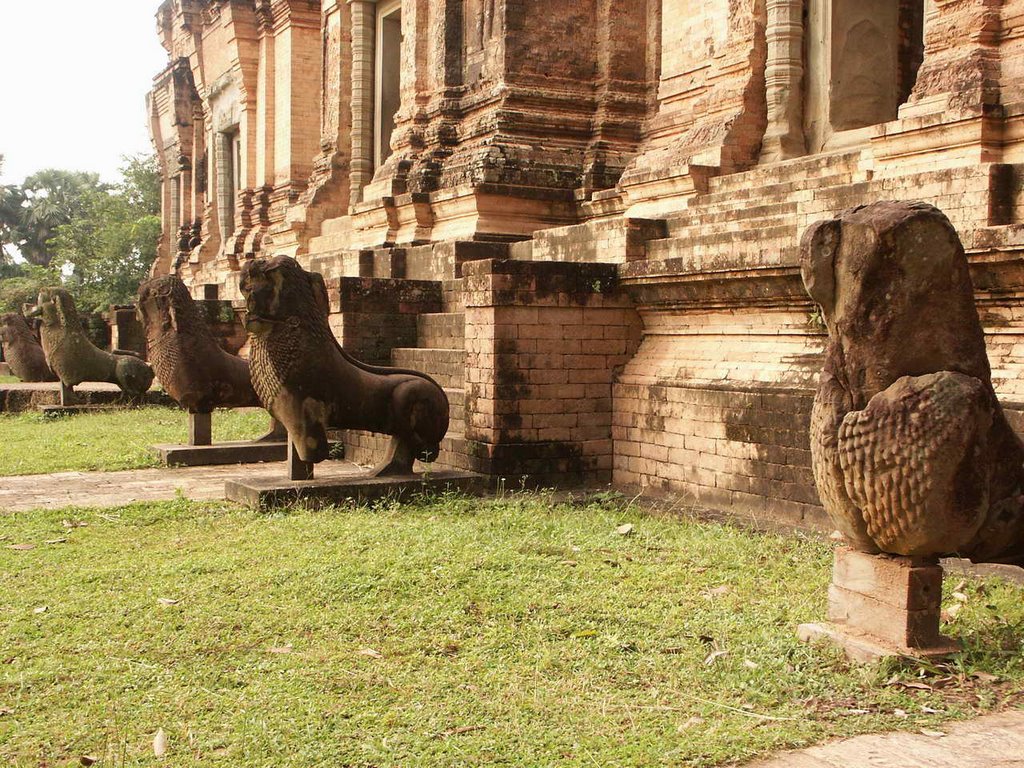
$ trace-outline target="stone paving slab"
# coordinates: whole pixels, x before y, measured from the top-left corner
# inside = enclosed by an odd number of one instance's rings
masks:
[[[90,507],[118,506],[134,502],[172,500],[180,492],[193,501],[225,499],[226,480],[238,478],[250,480],[283,480],[286,476],[286,464],[274,463],[169,469],[165,468],[108,472],[68,472],[0,478],[0,511],[14,512],[36,509],[57,509],[69,506]],[[351,479],[365,473],[366,469],[347,461],[327,461],[317,466],[318,477],[322,479]]]
[[[1024,768],[1024,711],[1014,710],[936,728],[934,732],[946,734],[942,737],[917,733],[896,733],[862,736],[783,754],[770,759],[749,764],[745,768]]]

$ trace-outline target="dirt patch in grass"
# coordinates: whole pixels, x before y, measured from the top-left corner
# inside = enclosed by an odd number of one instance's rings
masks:
[[[49,419],[37,413],[0,414],[0,476],[39,474],[68,471],[111,471],[159,466],[147,448],[154,443],[181,443],[187,440],[187,414],[182,410],[159,407],[148,407]],[[216,411],[213,418],[214,441],[251,439],[265,433],[269,425],[269,416],[261,408]]]
[[[962,640],[966,651],[949,666],[929,668],[852,668],[833,650],[802,645],[794,638],[797,624],[822,617],[831,557],[828,543],[814,538],[753,534],[726,525],[668,519],[613,504],[554,503],[542,496],[522,496],[493,501],[447,497],[413,505],[261,515],[227,506],[180,502],[105,510],[70,510],[7,515],[0,539],[0,762],[17,766],[69,764],[88,754],[116,766],[154,765],[153,735],[166,734],[167,764],[182,766],[717,765],[833,737],[886,729],[916,730],[1021,702],[1024,607],[1019,587],[994,579],[957,584],[946,605],[960,604],[946,630]]]

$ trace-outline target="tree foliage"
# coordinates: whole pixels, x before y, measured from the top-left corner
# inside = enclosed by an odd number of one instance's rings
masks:
[[[55,257],[51,241],[60,226],[68,223],[81,214],[84,196],[95,190],[106,189],[95,173],[48,169],[27,177],[21,185],[6,185],[0,193],[0,237],[20,253],[27,263],[49,268]]]
[[[75,293],[82,309],[105,308],[110,304],[134,302],[139,282],[145,278],[155,257],[160,231],[160,176],[155,158],[151,156],[125,157],[118,184],[103,184],[96,174],[57,170],[42,171],[27,178],[23,184],[0,187],[0,247],[7,243],[6,274],[0,270],[0,305],[14,309],[41,284],[63,283]],[[27,263],[12,263],[11,252],[16,250]]]

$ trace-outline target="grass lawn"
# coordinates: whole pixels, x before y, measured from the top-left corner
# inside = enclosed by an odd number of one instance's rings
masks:
[[[948,668],[851,668],[833,649],[806,647],[794,638],[797,623],[822,617],[830,563],[829,543],[816,539],[756,534],[722,525],[658,517],[606,500],[584,506],[523,495],[495,501],[444,498],[413,505],[264,515],[225,505],[178,502],[111,509],[8,514],[0,530],[0,765],[72,765],[88,754],[105,766],[528,766],[710,766],[835,736],[884,729],[941,729],[941,722],[1020,703],[1024,682],[1024,606],[1020,588],[993,579],[952,586],[947,605],[962,606],[947,629],[964,642],[966,652]],[[166,760],[154,759],[154,734],[166,736]],[[616,532],[624,522],[635,526],[630,536]]]
[[[181,443],[187,440],[187,414],[181,410],[163,407],[147,407],[59,418],[45,418],[39,413],[0,414],[0,477],[4,476],[73,471],[136,469],[159,465],[147,448],[154,443]],[[241,440],[255,438],[267,432],[270,416],[261,409],[218,410],[213,417],[214,441]]]
[[[20,383],[20,379],[14,376],[8,375],[0,375],[0,384],[9,384]]]

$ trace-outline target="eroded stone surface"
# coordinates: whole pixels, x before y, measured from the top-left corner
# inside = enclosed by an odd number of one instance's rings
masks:
[[[138,396],[144,394],[151,386],[154,376],[152,369],[140,358],[130,354],[109,353],[96,347],[85,334],[74,301],[69,292],[61,288],[47,288],[40,292],[36,310],[42,318],[41,339],[47,363],[65,386],[71,388],[84,382],[103,382],[116,384],[128,395]]]
[[[820,306],[830,336],[811,422],[811,454],[816,483],[826,510],[852,546],[865,552],[924,557],[955,553],[981,561],[1024,562],[1024,511],[1020,497],[1024,482],[1024,446],[1009,426],[993,390],[988,360],[963,247],[947,217],[927,204],[886,202],[857,208],[812,226],[803,238],[802,275],[809,294]]]
[[[24,382],[39,382],[56,381],[57,377],[50,369],[46,362],[43,349],[32,333],[23,316],[16,313],[7,313],[0,316],[0,339],[3,349],[3,357],[9,368],[10,373]]]
[[[251,382],[248,362],[222,349],[199,314],[195,303],[182,281],[175,276],[162,276],[148,281],[139,288],[139,309],[145,329],[147,349],[159,382],[172,398],[190,413],[210,413],[214,408],[257,407],[261,405]]]
[[[392,435],[391,448],[375,473],[409,475],[415,460],[436,461],[449,423],[449,402],[443,389],[430,377],[417,371],[376,367],[358,361],[347,354],[333,336],[328,323],[329,298],[322,276],[305,270],[289,256],[247,263],[242,273],[241,288],[246,297],[251,345],[253,383],[263,405],[287,428],[291,443],[302,462],[319,463],[329,455],[328,429],[358,429]]]

